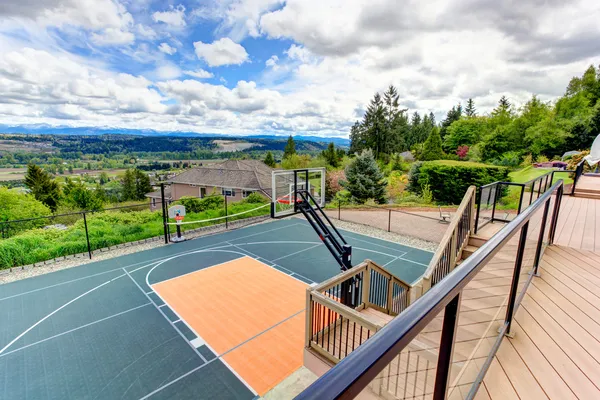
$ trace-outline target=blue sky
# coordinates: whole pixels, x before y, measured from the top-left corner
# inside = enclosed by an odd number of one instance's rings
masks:
[[[484,0],[436,0],[427,3],[409,0],[399,8],[397,0],[198,0],[176,1],[128,0],[2,0],[0,7],[0,125],[47,125],[57,126],[144,129],[229,134],[304,134],[346,137],[373,94],[392,84],[398,88],[401,105],[411,112],[434,113],[439,121],[450,107],[473,97],[480,113],[489,112],[503,94],[518,106],[535,94],[549,102],[562,94],[571,76],[578,75],[591,63],[599,64],[600,4],[595,0],[549,1],[542,7],[534,0],[511,2]]]

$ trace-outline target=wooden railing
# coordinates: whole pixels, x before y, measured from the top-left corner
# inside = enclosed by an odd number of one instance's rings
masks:
[[[307,312],[305,345],[332,363],[336,364],[361,345],[383,327],[383,323],[360,311],[366,308],[372,308],[381,312],[394,316],[400,313],[409,305],[410,293],[410,285],[391,274],[371,261],[366,261],[318,285],[307,290]]]
[[[468,245],[469,237],[474,233],[475,219],[476,190],[475,186],[470,186],[452,219],[446,233],[442,239],[438,248],[421,279],[414,284],[411,289],[411,303],[421,296],[440,281],[454,269],[461,257],[463,249]]]

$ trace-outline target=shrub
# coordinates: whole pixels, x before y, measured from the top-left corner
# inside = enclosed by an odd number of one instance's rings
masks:
[[[580,153],[581,154],[576,154],[571,157],[572,158],[568,160],[568,163],[567,170],[575,170],[577,166],[585,156],[589,155],[590,151],[591,150],[585,150]],[[584,163],[584,172],[591,171],[591,167],[590,169],[588,162]]]
[[[179,199],[177,203],[183,205],[186,209],[186,213],[195,213],[202,212],[207,210],[220,208],[224,206],[224,198],[218,195],[210,195],[201,199],[193,197],[184,196]]]
[[[424,144],[422,153],[420,155],[420,159],[425,161],[436,160],[443,158],[442,141],[438,128],[434,127],[431,132]]]
[[[405,190],[408,180],[407,175],[401,173],[397,171],[392,171],[389,176],[388,179],[387,191],[389,196],[395,199],[396,198],[402,195]]]
[[[461,146],[459,146],[456,151],[456,153],[459,158],[459,159],[463,160],[467,158],[469,151],[469,146],[465,145]]]
[[[507,168],[469,162],[451,161],[444,160],[419,163],[415,163],[409,177],[409,190],[420,195],[423,194],[423,189],[428,183],[434,199],[439,202],[451,204],[459,204],[469,186],[474,185],[479,186],[498,181],[509,181],[509,169]]]
[[[250,194],[243,200],[247,203],[256,204],[261,204],[266,202],[266,199],[258,193],[254,192]]]
[[[335,171],[328,171],[326,175],[326,199],[333,199],[337,193],[343,190],[342,183],[346,180],[346,176],[344,170],[337,170]]]
[[[377,203],[381,204],[385,203],[385,188],[384,177],[379,168],[371,150],[364,150],[345,170],[347,181],[342,185],[353,195],[353,200],[361,204],[370,199],[374,199]]]
[[[520,152],[513,151],[512,151],[502,154],[499,160],[494,161],[494,164],[501,166],[508,167],[518,167],[521,163],[521,157],[519,153]]]

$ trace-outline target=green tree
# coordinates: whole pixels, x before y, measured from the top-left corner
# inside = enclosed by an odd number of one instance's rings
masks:
[[[431,132],[424,144],[422,152],[420,156],[420,160],[426,161],[437,160],[443,158],[442,141],[439,130],[436,126]]]
[[[371,198],[380,204],[385,203],[385,190],[386,188],[383,174],[382,174],[371,150],[365,150],[353,160],[351,164],[345,169],[346,181],[342,184],[351,194],[354,201],[362,204]]]
[[[283,159],[281,164],[282,168],[287,169],[301,169],[306,168],[309,166],[311,159],[310,155],[306,154],[302,155],[297,154],[293,154],[288,157]]]
[[[73,174],[73,166],[69,164],[68,169],[69,174]]]
[[[272,168],[275,168],[276,164],[273,154],[269,151],[268,151],[263,162],[268,166]]]
[[[25,177],[25,184],[29,189],[35,198],[43,203],[50,208],[53,212],[57,209],[60,199],[60,188],[57,182],[53,179],[51,175],[43,170],[38,166],[34,164],[29,164],[27,170]]]
[[[452,109],[447,112],[447,116],[442,122],[440,128],[440,135],[443,139],[446,135],[448,127],[454,122],[460,119],[462,115],[462,107],[460,103],[456,106],[452,107]]]
[[[0,187],[0,217],[0,221],[4,221],[18,219],[26,219],[40,217],[50,215],[51,211],[45,204],[38,200],[33,195],[2,187]],[[35,221],[26,221],[16,224],[11,225],[10,233],[29,229],[42,226],[48,223],[47,219]]]
[[[84,183],[80,181],[77,182],[71,181],[69,190],[66,192],[65,201],[71,205],[81,210],[94,210],[94,211],[102,209],[103,203],[101,197],[99,197],[95,191],[88,189]]]
[[[108,183],[111,180],[106,172],[102,172],[99,177],[99,181],[100,185],[104,185]]]
[[[472,98],[469,98],[467,102],[467,105],[465,109],[465,115],[470,118],[475,117],[477,114],[474,102]]]
[[[339,164],[338,154],[337,153],[333,142],[330,142],[327,148],[327,149],[322,152],[322,157],[326,160],[327,164],[334,168],[337,168]]]
[[[447,152],[453,152],[460,146],[471,146],[479,142],[485,133],[486,131],[486,123],[487,119],[484,117],[478,117],[464,117],[454,122],[448,127],[446,137],[445,135],[443,146]]]
[[[132,169],[127,169],[125,172],[121,181],[122,188],[121,191],[121,197],[123,201],[126,201],[135,199],[136,193],[135,182],[135,178]]]
[[[135,185],[135,196],[133,200],[144,200],[147,193],[152,192],[152,187],[150,183],[150,180],[147,174],[140,170],[136,169],[133,170],[133,174]]]
[[[284,149],[283,159],[289,158],[291,156],[295,154],[296,154],[296,149],[295,142],[292,136],[290,135],[287,141],[286,145]]]

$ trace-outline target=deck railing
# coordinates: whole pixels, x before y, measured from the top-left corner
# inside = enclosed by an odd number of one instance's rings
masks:
[[[457,268],[389,323],[370,340],[358,348],[299,395],[296,399],[348,399],[356,397],[366,389],[381,394],[384,387],[384,398],[431,398],[441,400],[447,397],[450,389],[459,398],[473,399],[505,335],[510,335],[513,318],[537,270],[544,245],[552,243],[560,210],[563,182],[559,180],[511,222],[506,225]],[[481,303],[473,303],[481,292],[483,283],[490,279],[490,273],[481,270],[493,260],[492,271],[499,262],[513,266],[510,277],[501,278],[503,286],[488,286],[490,296],[501,299],[492,315],[485,319],[484,336],[473,336],[473,316],[484,317],[481,313],[467,313],[462,317],[462,310]],[[424,343],[416,361],[408,352],[419,351],[419,343]],[[535,249],[535,255],[530,257],[524,253]],[[474,339],[474,347],[464,346]],[[506,255],[514,255],[514,261]],[[427,347],[434,342],[433,348]],[[554,206],[550,215],[552,202]]]
[[[476,191],[475,186],[468,187],[468,189],[451,221],[449,226],[425,272],[420,280],[413,284],[411,301],[415,301],[419,297],[440,281],[454,269],[460,259],[463,250],[468,243],[470,235],[473,234],[474,229],[475,209],[475,197]]]
[[[368,315],[359,312],[366,308],[372,308],[393,316],[397,315],[409,306],[410,285],[391,274],[371,261],[366,261],[318,285],[307,290],[307,317],[305,345],[335,365],[371,337],[384,326],[380,321],[376,321]]]

